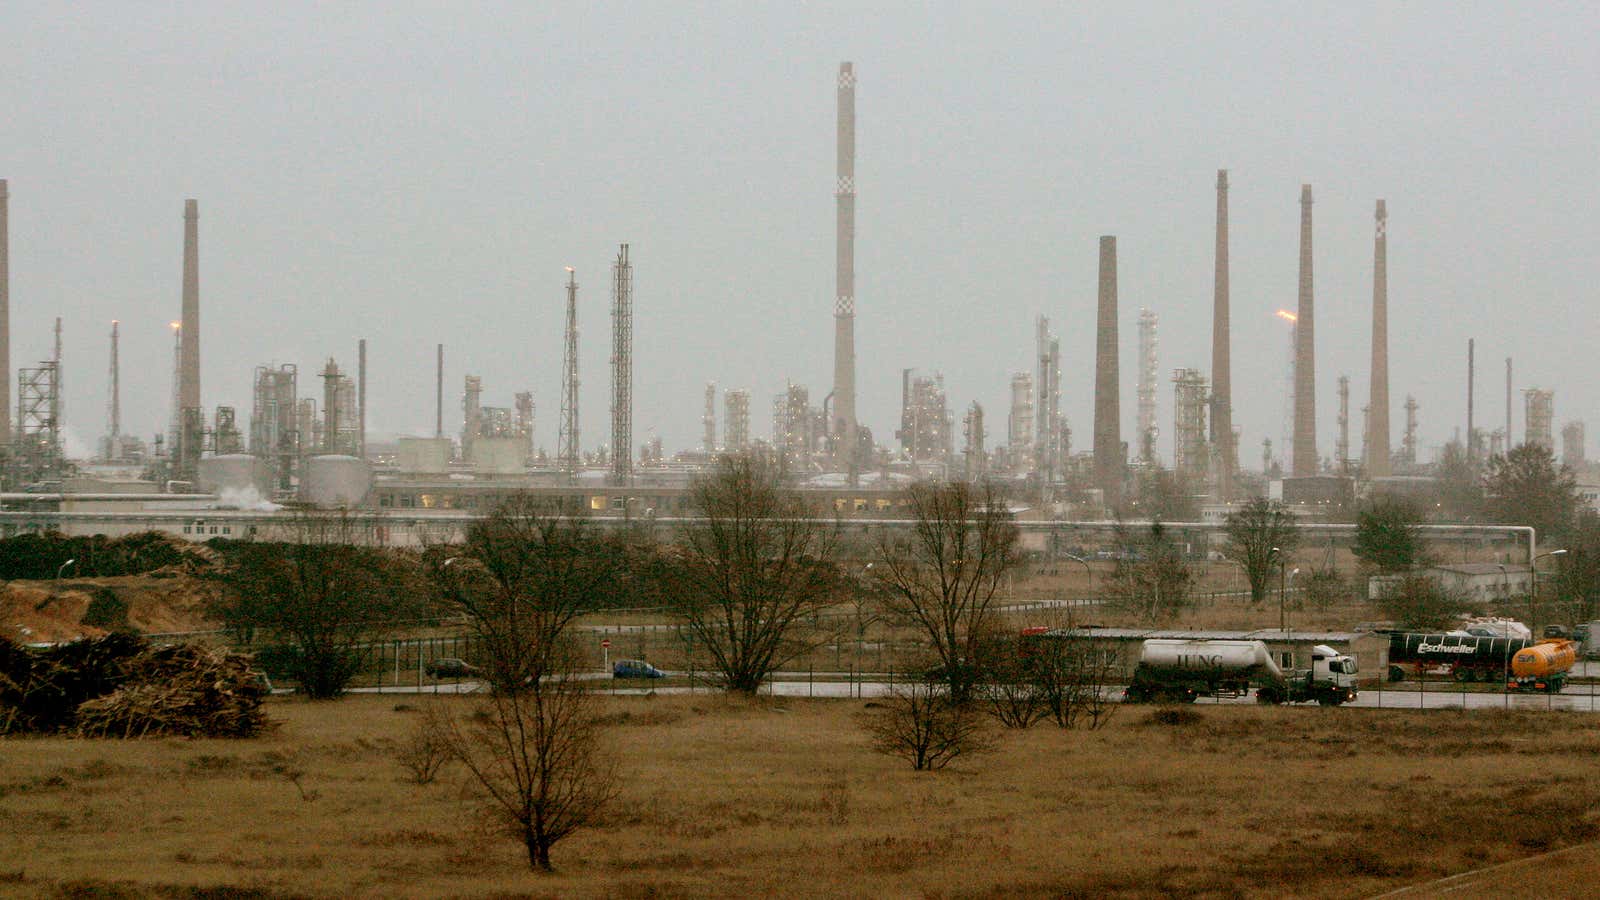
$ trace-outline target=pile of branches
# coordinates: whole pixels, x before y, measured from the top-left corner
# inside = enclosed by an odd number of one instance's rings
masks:
[[[0,733],[75,733],[82,736],[127,738],[151,735],[179,735],[195,737],[246,737],[256,734],[268,724],[260,704],[267,691],[251,668],[249,657],[196,645],[151,647],[141,638],[122,633],[39,649],[27,649],[0,637]]]

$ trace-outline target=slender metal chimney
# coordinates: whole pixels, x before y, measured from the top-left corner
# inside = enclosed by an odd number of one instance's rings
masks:
[[[1293,461],[1293,476],[1308,477],[1317,475],[1319,459],[1316,446],[1313,267],[1312,228],[1312,186],[1306,183],[1302,186],[1298,308],[1296,322],[1295,411]]]
[[[182,347],[180,406],[184,410],[201,408],[199,309],[198,235],[198,213],[196,200],[190,199],[185,201],[184,249],[182,283],[181,337]]]
[[[357,456],[361,459],[366,459],[367,413],[367,342],[364,338],[358,340],[358,423]]]
[[[1478,445],[1478,435],[1477,428],[1472,421],[1475,410],[1478,375],[1477,368],[1477,338],[1467,338],[1467,458],[1477,461]]]
[[[1227,500],[1233,496],[1233,481],[1238,462],[1231,416],[1230,295],[1228,201],[1228,174],[1226,169],[1218,169],[1217,177],[1212,366],[1212,409],[1210,438],[1220,461],[1217,474],[1217,490],[1220,499]]]
[[[1107,506],[1114,508],[1120,505],[1125,455],[1120,436],[1120,383],[1118,367],[1117,276],[1116,237],[1102,235],[1099,246],[1099,265],[1094,440],[1094,453],[1096,484],[1103,490]]]
[[[1506,357],[1506,392],[1505,449],[1509,452],[1513,445],[1512,418],[1513,405],[1512,374],[1512,357]]]
[[[1474,420],[1475,406],[1475,339],[1469,337],[1468,348],[1467,393],[1467,425],[1466,448],[1470,459],[1476,459],[1477,446]]]
[[[436,438],[443,438],[442,421],[444,370],[444,345],[440,342],[437,346],[436,384]]]
[[[110,359],[109,366],[110,396],[109,400],[107,450],[105,455],[107,459],[121,458],[120,394],[119,335],[119,320],[113,320],[110,341]]]
[[[10,322],[9,281],[9,232],[8,217],[9,195],[8,181],[0,178],[0,446],[11,442],[11,375],[9,326]]]
[[[1385,200],[1376,201],[1375,220],[1375,244],[1372,317],[1371,373],[1370,377],[1368,455],[1366,470],[1368,477],[1384,477],[1391,474],[1390,451],[1390,420],[1387,325],[1387,263],[1386,242],[1387,215]]]
[[[855,92],[856,78],[851,61],[840,64],[838,76],[837,127],[836,244],[835,353],[832,430],[851,484],[855,484],[859,474],[856,403],[854,338],[855,299],[854,294],[855,168]]]

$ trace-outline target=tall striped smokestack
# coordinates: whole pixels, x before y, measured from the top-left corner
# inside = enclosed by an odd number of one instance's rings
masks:
[[[1302,186],[1298,305],[1296,325],[1295,407],[1294,426],[1293,471],[1294,477],[1309,477],[1317,474],[1319,456],[1316,447],[1313,266],[1312,245],[1312,189],[1308,183]]]
[[[1120,388],[1118,362],[1117,283],[1116,237],[1102,235],[1099,246],[1099,274],[1096,359],[1094,440],[1094,460],[1097,486],[1103,490],[1107,505],[1114,508],[1120,504],[1125,455],[1120,436]]]
[[[1386,204],[1382,198],[1376,201],[1375,220],[1375,242],[1372,323],[1371,376],[1369,410],[1368,457],[1366,467],[1368,477],[1381,477],[1390,475],[1390,417],[1388,369],[1387,315]]]
[[[860,469],[856,458],[857,438],[854,339],[855,299],[854,295],[855,163],[855,76],[852,62],[840,63],[838,78],[837,125],[836,244],[835,359],[832,430],[853,483]]]
[[[188,199],[185,203],[184,248],[182,280],[182,297],[179,405],[182,416],[188,411],[201,409],[199,300],[198,245],[198,213],[196,200]]]
[[[1230,499],[1237,461],[1231,417],[1231,385],[1229,283],[1228,170],[1218,170],[1217,180],[1212,367],[1212,392],[1211,441],[1221,459],[1217,479],[1218,495],[1225,500]]]
[[[8,214],[9,196],[8,181],[0,178],[0,444],[9,444],[11,440],[11,375],[9,332],[9,237]]]

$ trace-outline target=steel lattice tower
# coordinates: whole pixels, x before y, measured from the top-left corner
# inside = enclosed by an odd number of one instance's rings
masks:
[[[979,481],[986,475],[985,433],[983,419],[983,408],[979,402],[973,401],[964,418],[964,428],[965,446],[964,451],[966,476],[969,481]]]
[[[715,382],[707,382],[704,394],[704,413],[702,418],[703,432],[703,450],[708,456],[716,454],[716,413],[715,409],[716,387]]]
[[[1036,471],[1046,484],[1057,479],[1061,453],[1060,368],[1059,340],[1049,332],[1049,320],[1043,316],[1038,316],[1036,326],[1038,365],[1036,385],[1037,389],[1036,439],[1035,448],[1037,458]]]
[[[625,485],[632,480],[632,369],[631,362],[632,340],[632,269],[628,257],[629,245],[622,244],[613,267],[612,302],[613,331],[612,376],[613,387],[612,394],[611,476],[614,483]]]
[[[1336,421],[1337,428],[1334,464],[1338,472],[1345,472],[1350,461],[1349,396],[1349,376],[1340,374],[1337,381],[1338,415]]]
[[[1158,352],[1158,316],[1148,309],[1141,309],[1138,321],[1139,335],[1139,375],[1136,393],[1140,460],[1147,465],[1154,465],[1157,459],[1155,446],[1159,433],[1156,417]]]
[[[577,313],[577,287],[574,268],[567,267],[568,275],[564,340],[558,446],[558,465],[569,480],[575,480],[579,466],[578,348]]]
[[[1416,459],[1418,423],[1417,414],[1419,407],[1413,396],[1408,395],[1404,404],[1405,416],[1405,425],[1402,441],[1402,457],[1408,465],[1415,465]]]
[[[732,454],[748,450],[749,438],[749,391],[741,389],[725,391],[725,404],[724,441],[725,449]]]

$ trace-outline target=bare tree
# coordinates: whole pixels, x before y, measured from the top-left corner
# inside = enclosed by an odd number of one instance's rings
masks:
[[[395,760],[410,776],[413,783],[420,785],[432,783],[443,767],[452,757],[451,748],[436,725],[437,711],[430,709],[428,713],[416,720],[401,738],[394,750]]]
[[[525,846],[530,868],[551,871],[551,848],[575,832],[594,823],[602,809],[616,795],[616,768],[602,749],[592,699],[576,676],[575,656],[568,640],[561,647],[545,654],[546,678],[521,691],[495,693],[480,702],[473,714],[459,718],[436,706],[430,713],[450,756],[462,763],[471,776],[489,818]]]
[[[687,527],[662,576],[662,591],[708,656],[715,675],[728,690],[753,695],[771,672],[813,645],[799,638],[800,625],[836,600],[844,588],[832,558],[838,533],[833,524],[819,518],[806,500],[783,485],[782,470],[764,457],[747,454],[720,458],[714,471],[696,481],[690,489],[690,502],[702,520]]]
[[[1384,575],[1410,572],[1427,565],[1427,557],[1420,526],[1422,519],[1421,511],[1412,503],[1403,499],[1380,497],[1358,511],[1356,533],[1352,549],[1354,555]]]
[[[918,771],[941,769],[960,757],[989,751],[993,746],[980,715],[971,705],[954,702],[943,684],[931,679],[922,679],[898,686],[877,711],[866,719],[866,728],[873,737],[875,751],[907,760]]]
[[[483,646],[483,665],[496,691],[516,691],[536,682],[548,672],[552,654],[573,621],[581,614],[610,605],[627,559],[622,537],[600,532],[566,504],[518,494],[469,527],[460,547],[434,547],[426,556],[430,576],[449,607],[464,616]]]
[[[1123,548],[1105,588],[1109,604],[1138,618],[1141,622],[1150,623],[1172,619],[1190,605],[1196,577],[1163,523],[1153,522],[1144,538],[1135,540],[1119,525],[1118,532]]]
[[[1275,568],[1281,565],[1298,545],[1299,535],[1294,526],[1294,517],[1281,503],[1263,498],[1253,498],[1227,517],[1225,527],[1229,542],[1223,550],[1225,556],[1243,567],[1249,586],[1252,603],[1258,605],[1265,600]]]
[[[1018,531],[1002,497],[991,484],[950,483],[913,485],[906,494],[911,517],[910,531],[885,529],[879,539],[879,558],[873,573],[884,587],[886,609],[926,636],[952,700],[959,705],[968,702],[983,670],[986,643],[997,628],[991,607],[1002,582],[1019,563]]]
[[[1404,577],[1397,589],[1379,603],[1380,607],[1403,628],[1422,631],[1442,629],[1451,626],[1469,605],[1464,598],[1444,587],[1437,579],[1423,575],[1411,575]]]
[[[317,700],[340,696],[352,678],[365,666],[372,644],[401,624],[425,613],[427,602],[413,555],[380,547],[370,526],[345,511],[307,511],[298,512],[263,540],[231,543],[224,551],[225,563],[210,575],[221,588],[211,611],[237,633],[253,637],[258,630],[284,644],[285,664],[306,695]]]

